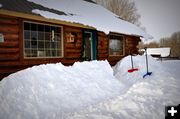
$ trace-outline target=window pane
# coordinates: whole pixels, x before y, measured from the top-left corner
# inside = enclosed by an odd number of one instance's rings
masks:
[[[31,30],[33,31],[37,31],[37,24],[31,23]]]
[[[39,41],[38,43],[38,47],[39,49],[43,49],[44,47],[44,41]]]
[[[37,50],[36,49],[32,49],[31,51],[31,55],[33,56],[30,57],[37,57]]]
[[[32,48],[37,48],[37,32],[33,32],[35,31],[31,32],[31,44]]]
[[[31,57],[31,50],[29,49],[25,49],[25,57]]]
[[[31,34],[31,39],[36,39],[37,41],[37,32],[36,31],[32,31]]]
[[[44,40],[44,32],[38,32],[38,40]]]
[[[115,51],[119,51],[120,49],[120,40],[112,39],[110,41],[110,48],[114,49],[112,50]]]
[[[60,33],[60,28],[56,27],[55,29],[55,33]]]
[[[56,48],[56,43],[55,42],[51,42],[51,48],[54,49]]]
[[[45,57],[45,51],[41,50],[38,50],[37,52],[37,56],[40,57]]]
[[[45,33],[45,39],[46,41],[50,41],[50,33]]]
[[[40,25],[39,23],[38,27],[38,31],[44,32],[45,28],[44,29],[44,25]]]
[[[26,39],[30,39],[30,31],[25,30],[24,33],[24,38]]]
[[[30,30],[30,24],[28,23],[24,23],[24,30]]]
[[[30,48],[31,46],[30,42],[31,44],[31,41],[30,40],[26,40],[25,43],[25,48]]]
[[[59,41],[60,39],[60,34],[55,34],[55,41]]]
[[[50,42],[45,42],[45,47],[46,49],[50,49]]]
[[[50,32],[50,26],[45,25],[45,32]]]
[[[51,26],[51,32],[53,29],[54,33],[56,28],[53,26]]]
[[[46,56],[51,56],[51,54],[50,50],[47,50],[46,52]]]
[[[52,56],[56,56],[56,50],[52,50],[51,52]]]

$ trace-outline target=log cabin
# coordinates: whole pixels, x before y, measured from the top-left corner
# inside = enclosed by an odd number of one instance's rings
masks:
[[[55,63],[60,62],[65,65],[71,65],[75,62],[79,61],[102,60],[108,60],[111,65],[115,65],[120,59],[130,54],[129,52],[137,54],[138,52],[137,46],[140,39],[144,35],[142,31],[134,25],[116,17],[114,14],[90,0],[71,0],[73,6],[69,7],[71,8],[73,13],[61,9],[66,2],[65,0],[59,0],[62,4],[54,3],[60,5],[52,8],[52,5],[41,4],[39,0],[1,0],[0,3],[0,79],[10,74],[29,67],[36,65],[50,63]],[[109,24],[112,26],[114,21],[109,20],[105,20],[103,13],[100,13],[100,16],[96,15],[94,18],[94,11],[91,10],[95,8],[100,10],[98,11],[103,11],[110,16],[114,15],[112,19],[115,19],[119,24],[114,23],[117,27],[119,25],[121,29],[119,30],[111,28]],[[83,21],[83,16],[86,20],[87,15],[83,15],[79,22],[67,19],[67,20],[63,17],[73,17],[78,16],[78,12],[73,8],[78,8],[82,11],[86,12],[86,10],[91,13],[88,18],[87,23]],[[94,23],[101,24],[102,21],[103,26],[106,30],[102,29],[98,25],[94,25]],[[54,14],[52,16],[48,17],[43,11]],[[141,32],[132,33],[133,29],[137,29]],[[78,5],[83,3],[83,6],[87,6],[85,10],[81,9],[82,5]],[[126,27],[126,26],[130,28],[129,32]],[[122,27],[120,23],[124,23]],[[76,4],[75,2],[81,2]],[[38,14],[38,10],[41,11]],[[57,17],[52,17],[54,15]],[[91,25],[91,21],[93,22]]]

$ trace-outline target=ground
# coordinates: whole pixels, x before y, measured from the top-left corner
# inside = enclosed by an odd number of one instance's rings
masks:
[[[179,81],[180,73],[180,60],[155,61],[152,57],[148,57],[149,61],[149,70],[153,74],[144,78],[142,76],[146,73],[145,56],[133,56],[134,63],[134,67],[140,69],[132,73],[128,73],[127,70],[131,68],[130,61],[130,55],[121,60],[115,67],[111,68],[107,61],[94,61],[90,62],[76,63],[71,67],[66,67],[59,63],[57,64],[52,64],[37,66],[16,73],[4,79],[0,83],[0,110],[1,108],[0,117],[2,119],[11,118],[15,119],[24,118],[28,119],[32,118],[37,119],[45,118],[58,119],[60,118],[65,119],[117,119],[121,118],[128,119],[164,119],[165,113],[165,105],[176,105],[180,104],[180,86],[179,88],[180,80]]]

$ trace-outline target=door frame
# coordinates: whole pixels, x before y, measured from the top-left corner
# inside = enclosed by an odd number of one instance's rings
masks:
[[[96,60],[97,58],[97,31],[95,30],[85,29],[84,28],[82,32],[83,34],[83,43],[82,47],[83,45],[82,51],[82,55],[83,57],[84,49],[85,39],[85,35],[86,33],[90,33],[91,35],[91,60]]]

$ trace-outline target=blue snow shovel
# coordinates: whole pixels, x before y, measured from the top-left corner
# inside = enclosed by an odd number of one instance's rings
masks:
[[[148,69],[148,63],[147,52],[147,48],[144,48],[146,53],[146,64],[147,72],[144,76],[143,74],[143,78],[144,78],[149,75],[149,77],[152,73],[153,72],[149,72]]]

